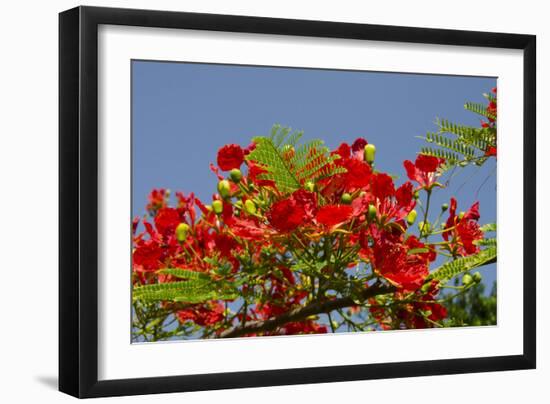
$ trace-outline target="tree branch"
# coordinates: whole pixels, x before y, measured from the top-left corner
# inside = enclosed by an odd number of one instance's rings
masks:
[[[302,320],[310,316],[329,312],[351,306],[356,305],[356,301],[350,297],[343,297],[334,300],[320,301],[312,303],[308,305],[291,310],[279,316],[262,321],[249,321],[241,326],[236,326],[226,330],[219,335],[220,338],[226,338],[239,337],[247,334],[271,331],[287,323]],[[390,286],[374,285],[362,291],[359,297],[363,301],[380,294],[385,294],[393,292],[395,288]]]

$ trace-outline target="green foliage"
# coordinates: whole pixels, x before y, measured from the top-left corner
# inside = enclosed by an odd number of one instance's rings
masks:
[[[497,255],[496,242],[494,246],[490,246],[476,254],[450,261],[444,264],[431,273],[428,278],[438,280],[443,283],[445,283],[456,276],[473,269],[496,261]]]
[[[339,157],[331,156],[328,149],[321,140],[315,140],[299,145],[297,145],[304,132],[297,131],[291,132],[290,128],[274,125],[270,137],[255,137],[256,148],[246,158],[255,162],[268,172],[260,175],[261,179],[274,181],[280,191],[290,193],[302,187],[306,180],[314,182],[336,174],[346,172],[343,168],[334,166],[333,162]]]
[[[472,287],[465,293],[445,303],[448,313],[448,318],[445,322],[445,326],[474,326],[497,325],[497,291],[496,282],[493,285],[492,290],[489,296],[484,296],[485,286],[481,283]]]
[[[445,159],[446,163],[441,168],[442,171],[458,166],[465,166],[469,164],[482,165],[488,158],[485,154],[489,147],[496,146],[496,126],[484,127],[475,127],[454,123],[444,119],[437,119],[436,124],[438,128],[438,132],[429,132],[422,138],[433,145],[421,148],[421,153]],[[487,105],[469,102],[464,105],[465,109],[480,115],[488,119],[496,120],[496,115],[487,111]],[[483,94],[488,101],[496,101],[495,95],[490,94]]]
[[[492,119],[496,119],[496,115],[487,111],[487,106],[483,104],[479,103],[477,103],[467,102],[464,106],[465,109],[475,113],[484,117]]]
[[[481,226],[480,230],[484,232],[484,233],[491,232],[496,232],[497,230],[497,224],[495,223],[491,223]]]
[[[187,280],[181,281],[143,285],[134,287],[132,295],[135,302],[137,300],[145,302],[165,301],[195,303],[205,302],[211,300],[229,300],[237,297],[237,289],[226,282],[213,280],[201,273],[187,270],[171,269],[164,269],[162,273],[168,273],[180,278],[186,278]]]

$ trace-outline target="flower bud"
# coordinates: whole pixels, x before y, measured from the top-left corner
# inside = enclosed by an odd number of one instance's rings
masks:
[[[406,220],[409,226],[413,224],[414,224],[415,221],[417,217],[417,211],[413,209],[413,210],[410,211],[406,218]]]
[[[310,192],[314,192],[315,190],[315,184],[311,181],[307,181],[304,186],[306,190]]]
[[[235,183],[239,183],[242,178],[242,173],[239,168],[235,168],[230,171],[230,176],[231,180]]]
[[[428,293],[430,291],[432,284],[431,286],[431,282],[427,282],[422,285],[421,290],[422,293]]]
[[[419,192],[417,191],[416,190],[413,194],[413,198],[416,200],[418,200],[420,196]]]
[[[364,157],[366,162],[370,164],[372,164],[375,160],[375,158],[376,148],[374,144],[367,144],[364,149]]]
[[[341,197],[341,201],[342,203],[347,205],[351,204],[352,200],[352,198],[350,194],[348,193],[344,193]]]
[[[373,220],[376,218],[377,214],[377,210],[375,206],[371,204],[369,204],[368,209],[368,218],[369,220]]]
[[[473,275],[473,281],[477,283],[481,282],[482,278],[482,274],[481,276],[480,272],[475,272]]]
[[[468,273],[467,273],[463,275],[462,279],[462,283],[464,286],[468,286],[474,282],[474,278]]]
[[[223,211],[223,202],[220,200],[214,200],[212,203],[212,207],[213,211],[217,214],[221,214]]]
[[[248,214],[254,215],[255,214],[257,209],[255,204],[252,200],[248,199],[249,200],[246,200],[244,205],[246,210]]]
[[[175,230],[176,238],[180,243],[184,242],[186,240],[190,227],[187,223],[179,223]]]
[[[429,222],[428,221],[424,222],[425,221],[420,221],[418,224],[419,231],[421,232],[421,235],[426,235],[430,233],[431,231],[431,227]]]
[[[441,209],[444,213],[447,209],[448,211],[449,205],[447,203],[443,203],[441,206]]]
[[[229,197],[230,195],[230,184],[228,180],[222,180],[218,183],[218,187],[217,188],[220,195],[225,199]]]

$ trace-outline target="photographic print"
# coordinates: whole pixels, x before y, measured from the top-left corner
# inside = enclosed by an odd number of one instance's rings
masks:
[[[497,325],[497,78],[365,71],[133,60],[131,66],[132,142],[132,310],[131,341],[135,343],[163,341],[408,330]]]

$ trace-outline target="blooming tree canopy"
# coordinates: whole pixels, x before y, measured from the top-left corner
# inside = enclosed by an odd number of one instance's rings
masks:
[[[454,196],[434,212],[430,208],[431,195],[446,187],[442,179],[449,167],[496,157],[496,96],[491,95],[483,113],[489,116],[475,136],[463,128],[452,144],[465,158],[436,149],[424,150],[414,158],[404,161],[402,173],[386,173],[377,169],[376,147],[361,137],[330,150],[320,141],[301,142],[302,133],[275,125],[269,136],[255,137],[247,147],[230,143],[221,147],[211,168],[217,179],[212,201],[201,201],[192,193],[177,192],[172,205],[169,191],[160,188],[152,191],[146,208],[148,215],[133,221],[133,338],[137,341],[190,338],[217,338],[437,327],[443,327],[447,312],[443,302],[462,294],[480,282],[482,275],[472,269],[496,261],[496,240],[488,235],[497,230],[494,224],[480,225],[479,203],[464,207]],[[440,292],[448,282],[460,275],[463,281],[454,294],[443,296]],[[450,146],[442,141],[435,141],[438,146]],[[405,179],[397,182],[393,174]],[[473,144],[482,152],[476,155]]]

